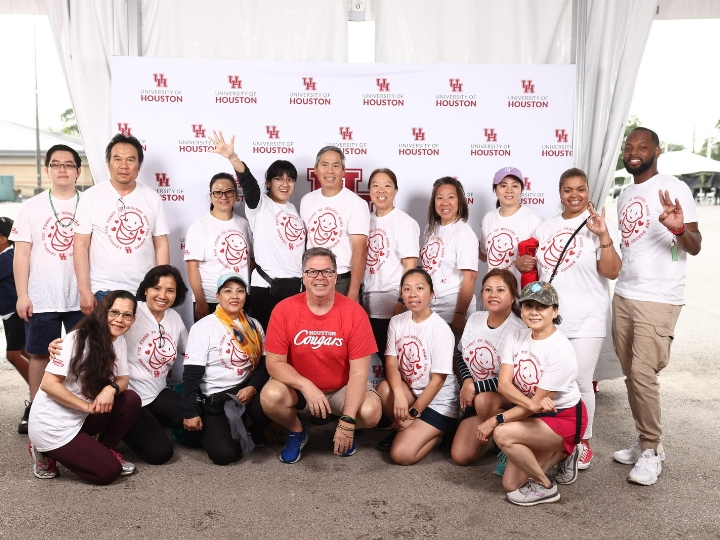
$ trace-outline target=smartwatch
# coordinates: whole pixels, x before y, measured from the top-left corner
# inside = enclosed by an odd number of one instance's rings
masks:
[[[495,418],[498,425],[504,424],[505,422],[504,414],[503,413],[499,413],[495,415]]]
[[[119,394],[120,390],[118,384],[113,381],[112,381],[108,383],[108,385],[115,389],[115,395]]]
[[[409,409],[409,415],[413,418],[419,418],[421,414],[416,408],[413,407]]]

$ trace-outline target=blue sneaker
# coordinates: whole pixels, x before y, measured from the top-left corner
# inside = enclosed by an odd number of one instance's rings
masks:
[[[356,452],[356,447],[354,439],[353,440],[351,446],[344,452],[339,456],[342,457],[349,457],[355,454]]]
[[[503,476],[507,465],[507,458],[504,452],[500,451],[498,455],[498,461],[494,470],[493,473],[494,474],[501,477]]]
[[[285,445],[280,455],[280,460],[285,463],[295,463],[301,458],[301,451],[309,439],[305,426],[303,424],[301,432],[297,432],[289,431],[287,436]]]

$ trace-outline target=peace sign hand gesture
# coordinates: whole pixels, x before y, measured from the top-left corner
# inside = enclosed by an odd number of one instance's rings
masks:
[[[232,158],[235,155],[234,146],[235,135],[232,136],[229,142],[225,142],[222,132],[217,132],[213,131],[213,136],[208,136],[208,138],[213,144],[215,148],[207,150],[210,152],[216,153],[228,159]]]
[[[681,231],[684,226],[684,215],[679,201],[676,197],[674,204],[667,189],[664,193],[660,189],[659,194],[661,204],[663,207],[663,211],[658,218],[661,224],[672,231]]]
[[[591,202],[588,207],[590,215],[588,218],[586,225],[591,232],[602,238],[608,235],[607,225],[605,221],[605,208],[603,207],[599,216]]]

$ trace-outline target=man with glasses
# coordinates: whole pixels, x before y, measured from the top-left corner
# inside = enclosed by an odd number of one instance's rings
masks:
[[[303,256],[303,281],[306,291],[280,302],[271,315],[265,345],[267,369],[271,377],[261,392],[261,404],[266,415],[290,431],[279,459],[287,464],[297,462],[308,439],[307,430],[298,417],[298,411],[305,412],[323,419],[332,414],[340,417],[334,435],[334,453],[343,457],[352,456],[356,451],[354,436],[355,429],[374,427],[380,419],[381,407],[379,397],[368,380],[370,357],[377,349],[368,317],[360,305],[336,293],[337,267],[335,255],[328,249],[315,247],[307,250]]]
[[[301,199],[300,214],[307,228],[307,247],[321,247],[333,250],[338,259],[338,271],[336,291],[355,301],[359,301],[360,287],[365,273],[367,242],[370,226],[370,215],[367,203],[352,191],[344,187],[343,182],[345,171],[345,156],[339,148],[327,145],[318,152],[314,171],[321,185],[321,189],[310,192]]]
[[[106,160],[110,175],[110,182],[100,182],[85,192],[77,209],[78,221],[74,234],[75,250],[73,258],[80,298],[80,308],[84,314],[89,314],[97,303],[110,291],[120,289],[135,291],[148,270],[155,266],[169,264],[168,227],[159,195],[149,187],[136,181],[144,158],[142,145],[135,137],[117,134],[106,147]]]
[[[60,337],[62,325],[68,333],[83,316],[79,306],[78,288],[73,267],[73,233],[78,224],[77,211],[80,195],[75,186],[81,171],[81,158],[73,148],[65,145],[55,145],[48,150],[45,157],[45,173],[50,181],[50,188],[26,201],[22,206],[9,236],[15,243],[15,254],[13,267],[18,298],[16,308],[18,316],[25,322],[25,350],[29,353],[28,376],[30,397],[18,429],[18,433],[27,433],[30,408],[37,392],[49,359],[48,346],[52,340]]]

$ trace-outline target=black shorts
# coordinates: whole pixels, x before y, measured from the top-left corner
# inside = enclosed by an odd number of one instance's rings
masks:
[[[5,320],[3,320],[3,325],[7,344],[6,351],[20,351],[24,350],[25,344],[25,323],[15,311],[12,316]]]

